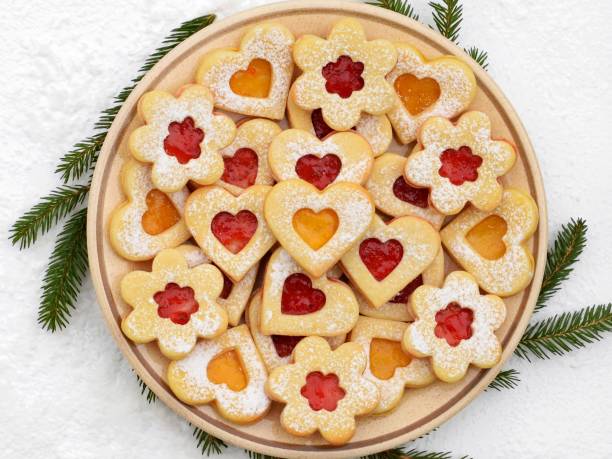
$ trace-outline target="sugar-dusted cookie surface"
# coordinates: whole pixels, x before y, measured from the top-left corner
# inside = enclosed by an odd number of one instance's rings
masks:
[[[417,149],[407,159],[404,171],[405,177],[409,183],[417,186],[430,188],[430,201],[437,210],[446,215],[453,215],[461,211],[468,201],[480,210],[491,210],[497,206],[501,200],[503,188],[497,179],[512,168],[516,159],[515,148],[509,142],[491,139],[491,121],[485,113],[474,111],[463,114],[455,124],[444,118],[438,117],[429,118],[422,126],[419,132],[418,139],[422,149]]]
[[[448,275],[442,288],[421,285],[411,296],[411,306],[417,320],[409,325],[404,335],[402,343],[404,350],[418,357],[431,357],[434,372],[438,378],[449,383],[458,381],[464,377],[470,364],[483,368],[490,368],[499,362],[502,350],[500,342],[494,333],[502,324],[506,316],[506,308],[502,299],[494,295],[480,295],[478,285],[472,275],[463,271],[455,271]]]
[[[353,436],[356,426],[355,417],[369,413],[376,407],[379,399],[379,393],[375,384],[363,376],[367,361],[365,353],[357,343],[345,343],[333,352],[325,339],[318,337],[308,337],[299,342],[294,351],[294,363],[277,368],[272,371],[265,385],[266,392],[272,399],[285,404],[279,420],[283,428],[293,435],[306,436],[319,430],[324,439],[332,444],[338,445],[346,443]]]
[[[360,317],[352,331],[350,340],[360,345],[367,356],[367,364],[364,376],[378,386],[380,399],[374,413],[379,414],[392,410],[400,401],[406,387],[416,388],[426,386],[434,381],[435,377],[428,360],[416,358],[402,350],[401,342],[408,323],[364,317]]]
[[[230,329],[217,338],[200,341],[192,352],[182,360],[171,362],[167,371],[168,384],[175,395],[183,402],[192,405],[198,405],[212,402],[219,413],[228,420],[238,423],[249,423],[261,418],[268,412],[271,402],[265,393],[264,386],[267,376],[267,372],[245,324]]]
[[[266,253],[275,244],[275,239],[266,222],[263,210],[264,200],[272,187],[261,185],[254,185],[245,190],[241,195],[235,196],[223,188],[214,186],[200,188],[190,195],[185,206],[185,221],[194,238],[205,254],[235,282],[242,280],[247,273]]]
[[[109,234],[111,244],[117,253],[128,260],[138,261],[151,259],[164,248],[174,248],[191,237],[183,219],[184,205],[189,193],[186,188],[170,194],[166,194],[155,188],[151,181],[151,167],[128,158],[121,171],[121,186],[127,200],[118,206],[113,212],[110,218]]]
[[[534,274],[534,259],[527,243],[536,230],[538,223],[538,207],[530,195],[515,189],[504,190],[502,201],[498,207],[488,212],[480,211],[472,207],[463,212],[441,231],[441,237],[446,248],[462,267],[473,275],[482,289],[490,293],[503,297],[512,295],[520,291],[528,285]]]
[[[315,277],[321,276],[337,262],[346,251],[356,242],[369,226],[374,214],[374,206],[368,192],[359,185],[344,182],[331,185],[321,192],[313,185],[298,179],[294,179],[277,183],[267,196],[265,203],[265,216],[270,228],[280,243],[308,273]]]
[[[386,223],[380,217],[375,215],[370,226],[357,242],[343,256],[341,260],[342,268],[352,282],[374,307],[380,307],[396,296],[398,292],[404,288],[425,270],[433,261],[440,250],[440,238],[438,232],[426,221],[417,217],[409,216],[400,217]]]
[[[404,43],[394,43],[399,55],[396,65],[386,76],[387,81],[395,88],[396,103],[393,108],[387,115],[400,142],[406,144],[415,140],[418,130],[424,121],[433,116],[440,116],[446,118],[453,118],[468,108],[476,94],[477,84],[473,73],[468,65],[455,56],[442,56],[429,60],[419,51],[411,45]]]
[[[347,182],[363,184],[369,175],[373,162],[372,150],[368,142],[361,136],[353,132],[342,132],[334,133],[322,140],[306,131],[295,129],[290,129],[284,131],[274,138],[270,147],[269,156],[270,169],[277,180],[302,179],[314,185],[317,189],[322,190],[332,183]]]
[[[165,249],[154,258],[151,272],[133,271],[124,276],[121,281],[121,297],[134,309],[122,320],[121,329],[128,338],[139,344],[148,343],[157,339],[161,353],[170,359],[180,359],[189,353],[195,345],[198,337],[213,338],[224,332],[228,321],[226,311],[215,302],[222,290],[223,280],[221,272],[214,266],[205,263],[190,269],[187,261],[180,251],[173,249]]]
[[[133,131],[129,138],[129,148],[133,156],[140,161],[153,164],[151,180],[157,188],[165,192],[180,191],[190,179],[202,185],[214,183],[220,178],[223,172],[223,161],[218,151],[230,144],[235,136],[235,124],[231,119],[225,116],[213,114],[213,96],[205,87],[193,84],[182,87],[176,98],[165,91],[155,90],[144,94],[138,102],[138,112],[146,124]]]
[[[336,130],[349,130],[357,124],[363,112],[375,115],[384,114],[392,108],[395,102],[395,96],[392,86],[385,80],[385,76],[393,67],[397,60],[397,51],[391,42],[381,39],[368,41],[360,22],[350,18],[345,18],[338,21],[333,27],[327,39],[312,35],[305,35],[299,38],[294,45],[293,56],[296,64],[303,72],[295,82],[292,95],[297,105],[306,110],[321,109],[322,116],[328,126]]]
[[[260,23],[248,29],[242,39],[238,50],[225,48],[210,52],[203,57],[197,72],[196,81],[210,89],[215,98],[215,106],[237,113],[280,120],[284,117],[286,101],[293,71],[293,63],[291,55],[294,38],[291,32],[283,25],[272,23]]]

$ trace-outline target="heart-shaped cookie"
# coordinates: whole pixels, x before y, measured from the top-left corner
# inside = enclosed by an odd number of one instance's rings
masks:
[[[264,218],[263,211],[264,199],[272,187],[261,185],[254,185],[236,197],[226,190],[215,186],[201,188],[193,192],[187,201],[185,208],[185,220],[192,235],[205,254],[235,282],[240,281],[245,275],[265,254],[273,246],[275,239]]]
[[[353,283],[374,307],[380,307],[391,299],[430,265],[440,250],[440,238],[436,230],[427,222],[416,217],[408,216],[400,217],[385,224],[381,217],[375,216],[373,222],[363,236],[341,259],[342,267]]]
[[[298,179],[294,179],[277,183],[267,196],[264,208],[266,220],[270,228],[280,243],[311,276],[319,277],[326,273],[360,237],[367,229],[374,214],[374,206],[368,193],[359,185],[343,182],[332,185],[321,192],[313,185]]]
[[[364,183],[368,176],[373,162],[371,147],[365,139],[359,135],[352,132],[334,133],[321,141],[308,132],[297,129],[290,129],[284,131],[274,138],[270,147],[269,156],[270,169],[278,181],[299,178],[312,184],[321,191],[332,183],[347,182],[360,184]]]

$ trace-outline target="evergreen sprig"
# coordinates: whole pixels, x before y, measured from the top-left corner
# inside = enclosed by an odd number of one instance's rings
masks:
[[[141,395],[144,395],[146,391],[146,399],[149,404],[151,403],[155,403],[157,399],[156,395],[146,384],[140,377],[141,376],[136,375],[139,387],[141,388]]]
[[[486,71],[489,65],[488,60],[488,54],[487,52],[476,47],[474,46],[468,48],[464,48],[464,51],[477,63]]]
[[[419,16],[411,5],[405,0],[375,0],[377,1],[367,2],[365,3],[376,6],[393,11],[408,17],[414,20],[419,21]]]
[[[435,26],[441,34],[453,42],[457,43],[460,33],[463,16],[463,7],[459,1],[460,0],[442,0],[440,1],[433,1],[429,2],[429,6],[433,9],[432,14]]]
[[[362,457],[362,459],[451,459],[451,452],[430,452],[413,449],[407,450],[401,447],[388,450],[383,452]]]
[[[513,389],[518,386],[520,380],[518,371],[514,369],[510,369],[508,370],[504,370],[499,372],[493,381],[489,384],[488,389],[493,389],[499,391],[503,389]]]
[[[282,459],[277,457],[264,454],[252,451],[246,450],[244,450],[247,454],[250,459]]]
[[[210,456],[212,454],[221,454],[223,450],[227,448],[227,444],[221,440],[209,434],[203,430],[199,428],[195,427],[193,432],[193,436],[197,439],[197,446],[201,451],[202,455]]]

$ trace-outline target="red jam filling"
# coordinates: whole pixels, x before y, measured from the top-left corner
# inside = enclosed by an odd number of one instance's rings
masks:
[[[381,281],[387,277],[397,266],[400,262],[403,256],[403,248],[400,242],[394,239],[389,240],[383,243],[378,238],[369,238],[361,242],[359,249],[359,254],[361,259],[371,274],[377,281]]]
[[[399,176],[393,184],[393,193],[398,199],[424,209],[428,208],[429,190],[428,188],[417,188],[413,187],[407,183],[403,176]]]
[[[295,167],[295,171],[300,178],[314,185],[320,190],[322,190],[336,179],[342,167],[342,163],[339,157],[334,154],[328,154],[320,158],[312,154],[308,154],[299,158]]]
[[[345,391],[340,387],[338,376],[332,373],[324,376],[323,373],[317,371],[309,373],[306,377],[306,384],[302,387],[300,392],[302,396],[308,399],[309,405],[312,410],[317,411],[324,409],[327,411],[334,411],[337,407],[338,402],[345,397]]]
[[[200,145],[204,138],[204,132],[201,128],[196,128],[194,120],[190,117],[186,117],[182,122],[175,121],[169,124],[168,129],[169,134],[164,140],[163,144],[166,154],[175,157],[180,164],[185,164],[193,159],[197,159],[201,153]]]
[[[223,299],[227,299],[231,293],[234,284],[233,283],[225,274],[226,273],[222,273],[223,277],[223,286],[222,291],[219,297]]]
[[[337,94],[344,99],[349,98],[354,91],[361,90],[364,86],[364,80],[361,76],[364,70],[364,64],[361,62],[354,62],[348,55],[343,55],[338,58],[336,62],[331,62],[325,65],[322,69],[322,74],[326,81],[325,87],[328,93]]]
[[[453,185],[460,186],[466,181],[474,182],[478,177],[478,169],[484,160],[479,156],[473,154],[471,148],[467,146],[461,146],[458,150],[452,149],[448,149],[443,152],[440,157],[442,165],[439,170],[439,175],[443,177],[448,178]]]
[[[335,131],[332,128],[328,126],[323,117],[322,113],[322,109],[318,108],[311,112],[311,120],[315,134],[318,139],[322,139],[333,132]]]
[[[214,235],[228,250],[234,254],[238,253],[246,246],[257,229],[258,225],[257,217],[251,212],[247,210],[241,210],[235,216],[228,212],[220,212],[212,219],[211,226],[211,230]]]
[[[324,293],[320,290],[313,288],[311,279],[303,273],[294,273],[287,277],[284,282],[281,299],[281,310],[282,314],[299,315],[309,314],[319,310],[325,305],[326,297]]]
[[[474,319],[472,310],[468,308],[462,308],[460,304],[452,302],[445,308],[437,312],[435,318],[437,324],[435,328],[435,333],[436,337],[446,339],[448,345],[455,347],[463,340],[469,339],[472,335],[472,329],[471,325]]]
[[[190,287],[181,287],[175,283],[168,283],[163,291],[156,292],[153,296],[154,301],[158,304],[157,314],[163,318],[168,318],[176,324],[183,325],[189,322],[191,315],[199,310],[199,305],[195,299],[194,290]]]
[[[411,294],[419,287],[423,284],[423,279],[421,274],[409,283],[393,297],[390,301],[392,303],[403,304],[407,303]]]
[[[290,356],[295,346],[305,337],[301,336],[295,336],[275,335],[271,336],[277,354],[280,358]]]
[[[221,178],[222,181],[242,188],[246,188],[254,184],[257,176],[258,168],[258,157],[255,151],[249,148],[239,148],[232,157],[224,157],[224,172]]]

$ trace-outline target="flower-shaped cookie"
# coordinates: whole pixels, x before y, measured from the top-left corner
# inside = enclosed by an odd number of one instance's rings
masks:
[[[344,444],[353,436],[356,427],[355,416],[367,414],[375,408],[379,399],[379,393],[375,384],[363,376],[367,361],[365,353],[357,343],[345,343],[333,352],[325,339],[318,337],[309,337],[302,340],[293,351],[295,363],[277,368],[271,372],[265,386],[266,391],[272,399],[286,404],[280,416],[281,425],[290,433],[299,436],[307,436],[318,430],[327,442],[337,445]]]
[[[200,341],[189,355],[182,360],[171,362],[167,371],[168,384],[176,396],[185,403],[192,405],[199,405],[214,401],[215,408],[223,417],[237,423],[247,423],[255,421],[265,415],[270,408],[271,402],[264,390],[267,372],[255,346],[246,325],[241,325],[228,330],[222,335],[214,339]]]
[[[123,166],[121,172],[121,185],[127,200],[114,210],[110,219],[110,225],[109,232],[111,245],[118,254],[127,259],[136,261],[152,259],[162,249],[175,247],[191,237],[182,217],[185,202],[188,196],[188,192],[186,188],[170,194],[166,194],[155,188],[150,179],[151,167],[130,159]]]
[[[497,178],[508,172],[514,164],[516,157],[514,147],[505,141],[491,139],[491,124],[487,115],[481,112],[473,111],[463,114],[455,125],[445,118],[437,117],[429,118],[422,126],[419,132],[418,139],[422,149],[417,149],[408,157],[404,172],[406,179],[413,185],[430,188],[430,201],[437,210],[446,215],[455,215],[470,201],[479,210],[491,210],[497,206],[501,200],[503,189]]]
[[[417,357],[431,357],[434,372],[439,379],[448,382],[456,382],[464,377],[470,363],[480,368],[490,368],[499,362],[502,350],[500,342],[494,333],[502,324],[506,316],[506,308],[502,299],[493,295],[480,295],[478,285],[473,277],[468,272],[456,271],[448,275],[442,288],[421,285],[411,296],[411,307],[418,320],[409,325],[404,335],[402,343],[404,350]]]
[[[143,95],[138,104],[138,112],[146,123],[132,132],[129,139],[129,147],[133,156],[140,161],[153,164],[152,181],[156,187],[165,192],[179,191],[190,179],[202,185],[215,183],[223,173],[223,160],[218,151],[232,142],[236,129],[233,121],[225,116],[213,114],[213,99],[211,93],[205,87],[198,85],[187,85],[180,89],[177,99],[165,91],[154,90]]]
[[[274,175],[279,181],[299,178],[312,184],[321,190],[333,183],[342,182],[349,182],[359,184],[364,183],[368,176],[373,162],[373,157],[370,145],[363,137],[353,132],[341,132],[332,134],[322,141],[308,132],[297,129],[290,129],[284,131],[274,138],[270,147],[269,156],[270,167]]]
[[[406,387],[414,388],[423,387],[433,382],[435,378],[428,360],[415,358],[401,349],[401,342],[408,323],[364,317],[361,317],[351,332],[351,341],[361,345],[368,358],[368,363],[364,375],[379,387],[380,399],[374,413],[379,414],[389,411],[397,406]]]
[[[396,102],[394,107],[387,115],[401,143],[407,144],[415,140],[419,128],[425,120],[433,116],[453,118],[465,110],[475,97],[477,86],[473,72],[468,65],[455,56],[441,56],[428,61],[417,49],[405,43],[395,43],[398,54],[397,63],[391,72],[387,74],[386,79],[394,87],[396,95]]]
[[[337,22],[333,27],[327,39],[311,35],[305,35],[299,38],[294,45],[293,55],[296,65],[304,72],[295,82],[292,94],[297,105],[306,110],[321,109],[323,118],[328,126],[336,130],[349,130],[357,124],[363,112],[380,115],[390,110],[395,102],[395,96],[392,86],[385,80],[385,76],[393,67],[397,60],[397,52],[393,44],[385,40],[367,41],[365,33],[360,23],[354,19],[346,18]]]
[[[170,359],[180,359],[189,353],[195,345],[198,337],[213,338],[226,331],[228,321],[226,312],[215,301],[222,291],[223,279],[221,272],[212,265],[204,264],[191,269],[182,253],[174,249],[165,249],[154,258],[151,272],[133,271],[124,276],[121,282],[121,296],[134,310],[122,320],[121,327],[125,335],[138,344],[148,343],[157,339],[161,352]]]
[[[538,224],[538,207],[530,195],[515,189],[506,189],[499,207],[489,212],[485,212],[472,208],[467,209],[442,230],[441,237],[446,248],[462,267],[474,276],[482,289],[490,293],[504,297],[513,295],[527,286],[534,275],[534,259],[527,242],[535,232]]]
[[[196,76],[197,82],[209,88],[214,95],[216,106],[237,113],[281,120],[284,116],[286,101],[293,71],[293,62],[291,56],[291,48],[295,38],[288,29],[280,24],[262,23],[249,28],[241,40],[239,50],[223,48],[204,55]]]

